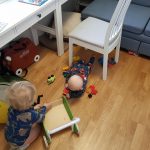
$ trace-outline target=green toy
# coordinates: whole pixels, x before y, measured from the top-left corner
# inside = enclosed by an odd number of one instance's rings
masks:
[[[51,135],[66,128],[70,127],[72,128],[72,132],[77,134],[78,136],[79,134],[79,129],[77,124],[80,120],[80,118],[74,118],[69,106],[68,102],[66,98],[67,97],[62,97],[62,98],[52,103],[52,108],[46,113],[45,118],[43,122],[43,126],[45,134],[43,137],[46,147],[51,143]]]
[[[55,75],[52,75],[48,77],[47,82],[49,84],[53,83],[54,82],[56,78]]]

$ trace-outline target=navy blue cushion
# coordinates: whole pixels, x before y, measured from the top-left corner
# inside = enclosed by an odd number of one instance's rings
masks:
[[[140,43],[141,42],[130,38],[124,37],[122,37],[121,40],[121,48],[128,50],[131,50],[137,53],[138,53],[138,50]]]
[[[138,5],[149,6],[150,6],[150,0],[132,0],[132,3],[134,3]]]
[[[144,54],[142,55],[150,56],[150,44],[144,43],[142,42],[140,45],[139,50],[139,54]]]
[[[90,16],[101,19],[105,21],[110,21],[111,18],[117,4],[117,1],[113,0],[94,0],[93,2],[88,5],[89,6],[85,8],[81,13],[81,14],[82,19],[84,19]]]
[[[149,7],[150,5],[150,1],[148,0],[132,0],[131,2],[135,4]],[[117,0],[117,1],[118,1],[119,0]]]
[[[123,29],[127,31],[134,32],[132,33],[140,34],[143,32],[150,17],[150,7],[146,7],[134,4],[132,4],[130,5],[125,18]],[[84,9],[81,13],[82,20],[88,17],[89,16],[95,17],[101,19],[105,21],[110,21],[111,18],[116,6],[118,1],[114,0],[95,0]]]
[[[130,5],[128,10],[124,21],[124,25],[123,29],[125,29],[126,30],[134,33],[141,34],[144,30],[147,24],[150,17],[150,7],[146,7],[138,5],[132,4]]]
[[[150,20],[149,23],[148,23],[144,32],[145,35],[150,36]]]
[[[123,30],[122,35],[122,36],[126,37],[137,40],[143,42],[149,43],[150,45],[150,37],[145,35],[146,34],[137,34]]]

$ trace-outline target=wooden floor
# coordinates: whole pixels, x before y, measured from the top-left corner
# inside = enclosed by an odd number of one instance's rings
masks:
[[[81,120],[79,124],[80,132],[80,136],[73,135],[70,128],[52,136],[52,142],[49,148],[51,150],[150,150],[150,60],[140,57],[129,55],[128,53],[121,51],[119,63],[113,66],[108,68],[108,79],[104,82],[101,77],[102,71],[102,67],[98,64],[97,59],[99,58],[99,54],[84,50],[77,47],[76,54],[87,61],[89,57],[94,56],[96,57],[94,67],[89,77],[88,85],[94,84],[99,93],[90,99],[88,98],[88,94],[86,93],[79,99],[70,102],[72,112],[75,116],[80,117]],[[44,48],[40,47],[41,59],[38,63],[34,64],[29,68],[29,72],[26,78],[34,83],[37,88],[37,94],[43,94],[44,96],[42,102],[46,102],[53,101],[62,96],[62,93],[65,81],[62,75],[62,68],[68,64],[68,51],[62,57],[58,57],[55,52],[47,50]],[[41,135],[29,148],[29,150],[44,150],[46,149]],[[3,135],[3,126],[0,126],[0,144],[1,142],[0,150],[9,150]],[[47,77],[52,74],[56,75],[56,80],[52,85],[47,85]]]

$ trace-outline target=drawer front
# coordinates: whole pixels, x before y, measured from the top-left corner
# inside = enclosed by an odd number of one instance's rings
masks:
[[[31,16],[30,16],[23,21],[19,24],[16,26],[16,31],[18,36],[19,35],[23,32],[28,29],[33,25],[41,20],[46,16],[55,10],[55,2],[54,4],[50,4],[42,8],[40,11],[36,12]]]
[[[0,48],[1,48],[12,40],[16,37],[15,31],[15,27],[14,29],[12,29],[4,34],[5,35],[0,36]]]

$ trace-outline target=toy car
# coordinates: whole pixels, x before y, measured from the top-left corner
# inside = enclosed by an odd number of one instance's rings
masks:
[[[47,82],[49,84],[53,83],[54,82],[56,78],[55,75],[52,75],[48,77]]]
[[[15,42],[12,42],[9,47],[5,48],[3,51],[3,65],[9,70],[13,72],[18,76],[21,76],[24,69],[27,69],[32,63],[37,62],[40,60],[40,55],[38,54],[38,50],[37,48],[31,40],[27,38],[21,38],[21,39]]]

